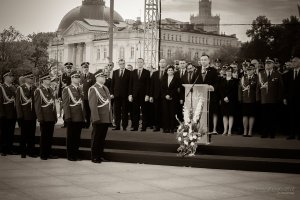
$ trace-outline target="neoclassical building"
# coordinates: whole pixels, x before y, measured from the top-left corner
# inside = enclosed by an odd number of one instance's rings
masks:
[[[109,8],[105,6],[104,0],[83,0],[82,5],[73,9],[64,16],[59,25],[58,30],[58,37],[51,42],[48,48],[49,58],[56,60],[62,64],[66,62],[73,62],[76,67],[79,67],[81,63],[86,61],[91,63],[90,68],[94,71],[107,65],[108,61],[109,51],[108,47],[109,43],[108,25],[109,15]],[[234,46],[241,45],[235,35],[228,36],[215,33],[210,33],[192,24],[178,21],[171,19],[164,19],[161,23],[161,42],[160,55],[165,58],[172,59],[176,59],[176,56],[182,54],[188,54],[191,60],[204,52],[210,54],[217,50],[223,45]],[[138,17],[137,20],[124,20],[115,10],[114,15],[114,29],[113,60],[116,64],[119,58],[124,58],[127,64],[135,65],[136,58],[143,57],[143,24]]]

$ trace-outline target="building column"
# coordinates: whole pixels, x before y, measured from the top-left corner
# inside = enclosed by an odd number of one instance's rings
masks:
[[[90,71],[92,72],[96,71],[95,64],[93,58],[93,51],[94,45],[93,47],[93,42],[88,42],[86,43],[85,44],[85,61],[90,63]]]
[[[72,59],[72,63],[73,61],[74,66],[76,66],[76,59],[77,55],[76,57],[77,50],[77,46],[76,42],[73,46]]]
[[[65,63],[70,61],[71,60],[70,47],[68,44],[64,44],[63,49],[63,53],[64,51],[63,56],[63,61],[61,61]]]

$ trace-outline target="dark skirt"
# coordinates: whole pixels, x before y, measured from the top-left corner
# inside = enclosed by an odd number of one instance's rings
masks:
[[[242,106],[242,112],[243,116],[247,116],[254,117],[256,116],[256,104],[254,103],[243,103]]]
[[[221,112],[223,116],[235,116],[237,107],[237,104],[233,102],[226,103],[222,101],[221,106]]]

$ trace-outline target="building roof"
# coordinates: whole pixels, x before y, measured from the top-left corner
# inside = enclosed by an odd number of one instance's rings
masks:
[[[77,7],[68,12],[62,19],[59,25],[58,29],[59,33],[64,31],[75,21],[84,21],[85,19],[89,19],[89,24],[94,22],[91,20],[98,20],[109,21],[110,12],[110,8],[109,7],[105,7],[104,3],[101,3],[101,1],[96,1],[90,0],[92,1],[86,1],[88,2],[83,1],[83,5]],[[114,15],[114,22],[117,23],[122,22],[124,21],[120,14],[118,14],[115,10]]]

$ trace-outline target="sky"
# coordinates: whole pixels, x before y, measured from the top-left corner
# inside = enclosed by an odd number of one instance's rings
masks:
[[[25,35],[35,32],[55,32],[61,20],[66,13],[72,9],[81,5],[82,0],[0,0],[0,31],[11,26],[15,28]],[[300,0],[212,0],[212,15],[220,15],[221,21],[221,32],[228,34],[237,34],[239,41],[245,41],[249,40],[246,35],[246,30],[251,27],[248,25],[237,25],[240,24],[251,24],[254,19],[260,15],[266,15],[274,24],[281,23],[283,18],[288,18],[292,15],[298,16],[297,3]],[[162,18],[172,18],[181,21],[188,22],[191,14],[198,15],[198,4],[199,0],[162,0]],[[136,19],[136,17],[141,16],[143,21],[144,4],[144,0],[115,0],[115,10],[125,19]],[[109,7],[110,0],[106,0],[106,6]]]

